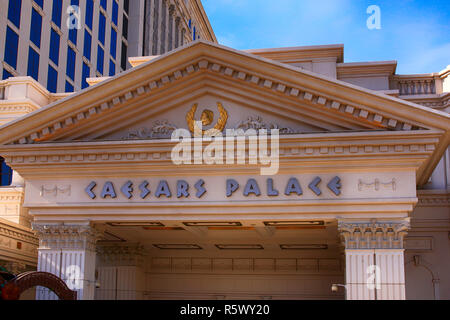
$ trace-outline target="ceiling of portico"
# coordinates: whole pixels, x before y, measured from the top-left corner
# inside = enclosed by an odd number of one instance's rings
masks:
[[[160,222],[161,226],[145,226],[145,224],[133,226],[106,224],[102,226],[104,237],[97,245],[104,246],[124,246],[138,244],[144,246],[146,252],[153,256],[176,255],[206,255],[211,254],[225,256],[230,255],[234,256],[238,255],[261,254],[269,252],[280,255],[306,255],[310,253],[316,256],[321,254],[325,255],[339,252],[340,241],[336,221],[330,220],[315,221],[317,225],[306,225],[309,221],[292,221],[280,226],[267,226],[261,221],[248,222],[229,221],[236,226],[226,227],[224,222],[218,223],[211,222],[211,226],[193,226],[185,221]]]

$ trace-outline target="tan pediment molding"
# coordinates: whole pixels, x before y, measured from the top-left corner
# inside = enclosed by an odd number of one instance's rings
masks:
[[[195,64],[174,72],[173,75],[167,75],[151,81],[147,84],[126,92],[96,106],[86,106],[72,115],[49,125],[44,128],[15,140],[14,143],[23,144],[53,140],[57,139],[62,134],[92,119],[101,117],[103,113],[110,112],[125,106],[141,96],[158,94],[167,87],[181,79],[204,71],[215,76],[232,78],[255,88],[284,95],[297,102],[309,105],[323,112],[331,114],[336,117],[358,123],[369,129],[402,130],[415,130],[426,129],[417,123],[412,124],[386,115],[379,112],[375,112],[357,103],[352,104],[344,99],[338,100],[332,97],[299,87],[290,87],[273,79],[263,78],[259,75],[250,74],[233,69],[225,65],[221,65],[211,60],[203,59]]]
[[[336,90],[334,96],[315,89],[293,84],[276,77],[261,74],[261,70],[250,71],[246,68],[240,68],[232,63],[221,61],[211,53],[211,57],[198,58],[191,64],[177,66],[168,73],[161,73],[152,78],[150,76],[137,86],[133,86],[123,78],[139,72],[151,64],[158,63],[174,54],[165,55],[108,81],[104,81],[97,86],[84,91],[84,95],[97,91],[104,87],[113,87],[117,89],[100,103],[90,103],[85,99],[81,99],[81,109],[77,102],[83,95],[77,94],[64,101],[72,100],[73,105],[77,106],[75,113],[70,113],[61,118],[57,118],[36,130],[24,135],[18,136],[14,143],[26,144],[36,141],[48,141],[62,130],[66,130],[94,117],[100,116],[104,112],[124,104],[142,95],[155,93],[187,78],[195,73],[207,72],[232,79],[263,90],[281,94],[304,103],[310,104],[318,108],[327,110],[327,112],[339,114],[339,116],[352,118],[373,128],[378,128],[394,130],[406,130],[430,128],[415,121],[409,121],[382,112],[361,104],[361,100],[349,101],[349,96],[336,97],[341,93]],[[199,46],[209,46],[217,50],[224,50],[214,45],[200,42],[183,50],[193,49]],[[295,80],[308,77],[307,71],[300,71],[295,68],[296,77],[290,79]],[[63,103],[48,106],[54,108]],[[292,71],[288,66],[283,65],[285,69]],[[259,62],[262,58],[252,57]],[[327,78],[328,82],[333,80]],[[44,113],[43,111],[36,114]]]

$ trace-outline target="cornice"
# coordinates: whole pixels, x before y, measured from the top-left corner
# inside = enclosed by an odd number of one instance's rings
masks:
[[[395,74],[397,63],[396,61],[381,61],[379,62],[371,62],[349,63],[342,63],[337,65],[337,74],[338,78],[343,78],[365,76],[391,76]]]
[[[325,165],[344,168],[345,164],[354,168],[359,167],[373,167],[373,161],[377,161],[380,166],[384,161],[385,165],[404,168],[409,167],[418,167],[423,164],[435,149],[438,142],[437,136],[427,132],[417,132],[414,138],[403,132],[388,132],[324,134],[313,134],[284,136],[280,137],[280,167],[285,168],[292,166],[304,165],[325,167]],[[24,175],[34,171],[38,174],[60,174],[60,169],[66,172],[79,171],[78,167],[91,168],[98,172],[108,170],[124,171],[129,169],[130,165],[147,167],[152,166],[161,170],[185,170],[174,165],[171,160],[171,151],[176,143],[169,140],[131,140],[129,141],[91,142],[60,143],[52,144],[17,145],[6,146],[3,152],[7,163]],[[230,166],[221,166],[230,170]]]
[[[418,190],[418,202],[417,206],[420,207],[450,207],[450,190]]]
[[[335,61],[339,63],[343,62],[344,46],[340,44],[336,45],[311,46],[291,47],[279,48],[261,49],[257,49],[243,50],[246,52],[254,55],[263,57],[269,59],[286,63],[291,63],[315,60],[319,59],[328,58],[335,58]]]
[[[10,202],[8,201],[15,202],[19,202],[23,200],[24,192],[24,188],[18,188],[20,187],[15,188],[7,187],[9,188],[1,187],[0,190],[0,202]]]
[[[41,106],[40,106],[30,99],[21,99],[19,100],[0,100],[0,112],[3,113],[13,113],[17,112],[24,113],[30,113],[34,111],[39,109]]]
[[[4,219],[0,218],[0,235],[2,235],[19,241],[23,241],[34,245],[38,245],[38,240],[34,235],[31,229],[25,227],[14,223]]]
[[[448,107],[450,107],[450,93],[445,93],[443,94],[418,95],[414,95],[400,96],[401,99],[404,99],[412,102],[418,104],[431,108],[444,109]],[[447,111],[442,111],[445,112],[450,113]]]

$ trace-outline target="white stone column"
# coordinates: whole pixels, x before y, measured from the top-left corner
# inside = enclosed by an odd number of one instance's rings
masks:
[[[374,265],[374,250],[349,250],[345,249],[346,271],[345,277],[346,281],[346,296],[347,300],[375,300],[375,290],[370,290],[367,284],[367,274],[366,272],[370,265]]]
[[[346,296],[348,300],[405,300],[405,278],[404,257],[403,240],[409,227],[409,219],[395,221],[380,221],[374,220],[370,221],[339,220],[339,229],[345,245],[346,265]]]
[[[77,300],[93,300],[95,288],[95,265],[96,259],[95,244],[98,233],[89,223],[85,224],[70,225],[64,224],[34,224],[33,228],[36,232],[39,238],[38,259],[38,271],[48,272],[54,274],[64,280],[70,289],[77,291]],[[37,300],[54,300],[58,298],[51,292],[42,288],[39,288],[36,295]]]
[[[404,251],[404,249],[379,249],[375,251],[375,256],[376,264],[380,269],[381,275],[380,286],[377,290],[377,300],[406,300],[405,285]]]

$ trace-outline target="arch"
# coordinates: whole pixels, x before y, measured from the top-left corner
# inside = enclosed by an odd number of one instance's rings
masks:
[[[69,289],[64,281],[58,277],[50,273],[42,272],[26,272],[16,277],[14,281],[15,285],[19,288],[20,295],[28,289],[38,286],[46,287],[51,290],[62,300],[77,300],[77,292]]]
[[[424,269],[431,275],[434,294],[434,299],[436,300],[440,300],[440,295],[439,288],[440,280],[438,272],[433,268],[433,266],[419,255],[414,255],[410,260],[405,263],[405,271],[406,273],[406,268],[408,265],[412,265],[418,268],[420,268]]]

